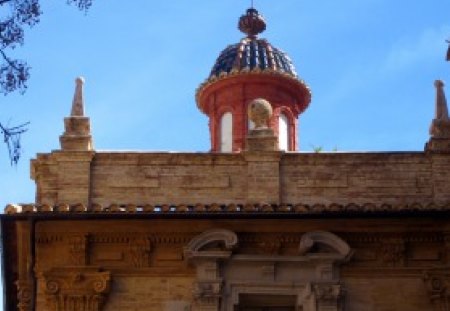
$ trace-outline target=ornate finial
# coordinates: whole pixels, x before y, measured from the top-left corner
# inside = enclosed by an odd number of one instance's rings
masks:
[[[271,104],[267,100],[259,98],[250,102],[248,109],[248,114],[249,118],[255,125],[255,130],[262,129],[267,129],[268,122],[273,112]]]
[[[241,32],[245,33],[248,37],[253,38],[257,36],[258,34],[263,32],[266,28],[266,24],[263,16],[259,14],[257,10],[253,8],[253,2],[252,7],[247,10],[246,14],[241,16],[239,22],[238,27]]]
[[[83,90],[84,78],[82,77],[77,77],[75,81],[76,85],[75,92],[72,105],[71,116],[80,117],[84,116],[84,107]]]

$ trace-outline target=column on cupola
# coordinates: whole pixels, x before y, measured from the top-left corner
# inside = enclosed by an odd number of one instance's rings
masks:
[[[230,45],[221,52],[214,65],[208,78],[199,87],[196,93],[196,98],[199,109],[209,117],[209,124],[212,152],[237,152],[245,150],[246,138],[253,125],[247,114],[249,103],[256,99],[264,99],[271,103],[273,113],[268,123],[269,127],[274,131],[279,149],[287,151],[294,151],[298,149],[298,117],[308,106],[311,100],[311,93],[304,81],[299,78],[288,55],[272,45],[265,39],[258,37],[266,28],[266,22],[256,9],[251,8],[239,18],[238,29],[246,35],[238,43]]]

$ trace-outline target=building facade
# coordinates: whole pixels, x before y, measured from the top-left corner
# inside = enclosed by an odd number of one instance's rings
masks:
[[[208,78],[197,90],[197,105],[210,119],[211,153],[99,152],[93,148],[89,118],[84,114],[83,79],[78,78],[70,116],[65,118],[60,150],[38,155],[31,163],[31,175],[37,186],[36,203],[25,205],[8,205],[1,217],[3,274],[6,310],[97,311],[142,310],[201,311],[442,311],[450,309],[450,121],[442,81],[436,81],[436,115],[431,124],[430,137],[423,152],[343,153],[297,153],[297,117],[308,107],[311,97],[308,87],[297,75],[288,55],[257,36],[265,29],[265,20],[252,7],[240,18],[239,27],[247,36],[238,43],[228,47],[221,53]]]

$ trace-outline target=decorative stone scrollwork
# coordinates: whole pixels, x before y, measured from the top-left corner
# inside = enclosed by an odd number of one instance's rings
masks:
[[[86,234],[82,234],[69,237],[69,248],[70,260],[71,264],[79,266],[84,266],[88,264],[88,250],[89,236]]]
[[[330,254],[334,253],[340,257],[345,261],[350,259],[353,254],[353,252],[347,243],[333,233],[321,231],[316,231],[303,234],[299,246],[299,255],[306,255],[312,251],[315,246],[320,250],[321,247],[331,250]]]
[[[31,310],[32,290],[31,282],[27,280],[19,280],[17,281],[16,282],[17,290],[18,306],[18,310],[21,311],[29,311]]]
[[[139,268],[148,267],[150,263],[151,243],[149,239],[145,237],[138,238],[130,240],[129,246],[131,261],[135,268]]]
[[[238,240],[237,235],[233,232],[228,230],[222,229],[215,229],[211,230],[208,230],[193,238],[189,243],[184,249],[184,255],[187,260],[192,259],[198,257],[206,256],[210,257],[209,251],[213,252],[215,255],[219,255],[221,253],[219,257],[224,256],[229,256],[232,249],[237,246]],[[213,247],[213,250],[208,250],[206,246],[212,246],[219,243],[222,248],[218,251]]]
[[[393,240],[382,243],[380,249],[379,253],[381,262],[389,266],[400,266],[404,265],[406,257],[406,250],[405,241],[402,239],[393,239]]]
[[[424,278],[425,285],[427,289],[430,300],[433,306],[435,311],[450,311],[450,267],[446,266],[448,267],[436,268],[425,271],[423,280]]]
[[[267,254],[271,254],[276,255],[280,253],[282,247],[282,243],[280,238],[272,238],[274,239],[269,239],[264,241],[260,243],[260,245],[265,253]]]
[[[100,311],[104,304],[110,289],[111,276],[109,272],[104,272],[97,268],[93,267],[85,267],[83,268],[56,268],[46,272],[43,275],[45,283],[45,293],[48,310],[55,311],[76,311],[80,310],[91,311]]]

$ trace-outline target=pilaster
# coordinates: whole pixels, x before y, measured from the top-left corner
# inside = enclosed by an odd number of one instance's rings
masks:
[[[98,268],[94,267],[70,267],[66,268],[55,268],[43,274],[45,285],[45,293],[48,311],[76,311],[80,310],[91,311],[98,311],[102,310],[110,289],[111,276],[110,272],[102,271]]]

